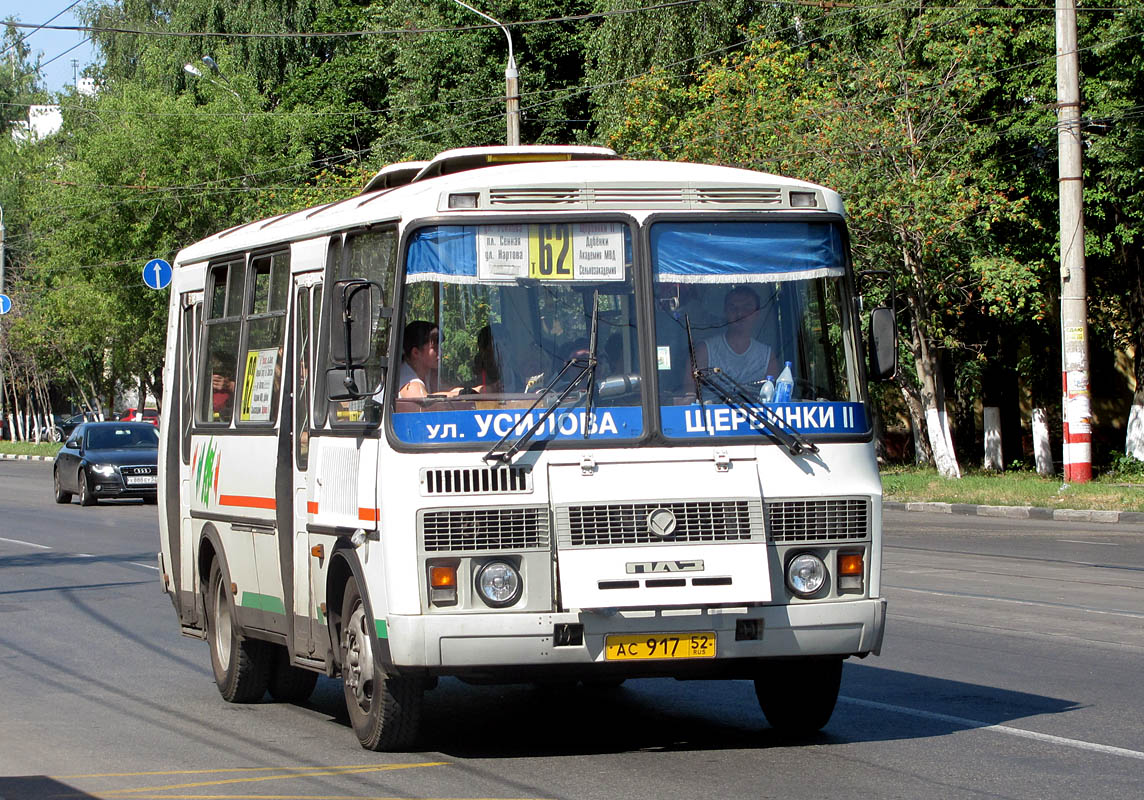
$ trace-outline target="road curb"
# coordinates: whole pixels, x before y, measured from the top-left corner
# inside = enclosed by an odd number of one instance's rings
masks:
[[[20,455],[22,454],[4,454],[0,453],[0,460],[7,461],[53,461],[55,456]]]
[[[996,506],[931,502],[893,502],[887,501],[882,504],[884,509],[902,511],[953,514],[985,517],[1073,522],[1116,523],[1128,523],[1137,524],[1144,523],[1144,512],[1128,512],[1101,510],[1067,509],[1056,509],[1026,506]]]

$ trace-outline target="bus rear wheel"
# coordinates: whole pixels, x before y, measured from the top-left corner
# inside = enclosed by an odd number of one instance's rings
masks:
[[[836,658],[800,659],[773,662],[764,664],[754,682],[758,702],[771,727],[784,736],[803,737],[813,734],[826,725],[832,714],[838,698],[843,659]]]
[[[220,693],[226,701],[236,703],[247,703],[259,701],[267,690],[270,666],[268,645],[264,642],[242,637],[234,618],[232,597],[219,564],[216,559],[212,564],[208,585],[207,606],[207,630],[213,674]]]
[[[345,699],[351,724],[362,748],[374,751],[391,751],[411,748],[416,739],[420,722],[424,684],[417,678],[386,675],[374,649],[373,620],[368,618],[357,582],[351,581],[346,588],[342,609],[342,629],[340,639],[342,673]]]

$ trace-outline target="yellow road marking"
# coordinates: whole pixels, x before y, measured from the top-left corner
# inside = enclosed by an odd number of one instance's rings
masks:
[[[229,768],[186,770],[152,771],[109,773],[100,773],[54,776],[58,780],[65,780],[85,778],[124,777],[140,777],[197,774],[201,775],[221,773],[254,772],[325,769],[337,770],[354,769],[378,765],[356,764],[354,765],[337,765],[324,767],[316,765],[273,767],[251,767]]]
[[[318,771],[296,771],[285,774],[194,782],[164,786],[146,787],[141,788],[104,790],[103,793],[113,797],[127,796],[132,794],[166,792],[174,790],[242,783],[260,782],[305,777],[340,775],[350,775],[373,772],[447,765],[447,762],[428,762],[426,763],[383,765],[365,765],[349,768],[316,768]]]

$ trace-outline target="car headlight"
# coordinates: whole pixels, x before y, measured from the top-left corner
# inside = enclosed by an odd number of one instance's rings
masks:
[[[808,553],[803,553],[791,559],[787,566],[786,573],[787,584],[793,593],[801,597],[810,597],[819,591],[825,583],[827,574],[825,563],[818,556]]]
[[[116,467],[112,465],[93,465],[91,468],[92,472],[108,477],[113,476],[116,472]]]
[[[498,608],[509,606],[515,603],[522,594],[523,582],[518,570],[511,564],[503,561],[490,561],[480,568],[475,579],[477,592],[484,602],[491,607]]]

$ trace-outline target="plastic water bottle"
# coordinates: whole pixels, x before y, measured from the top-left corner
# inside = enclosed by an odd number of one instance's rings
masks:
[[[793,380],[790,361],[786,361],[784,367],[777,380],[774,398],[775,402],[790,402],[793,390]]]
[[[775,393],[775,384],[771,375],[767,375],[766,379],[762,384],[760,389],[759,398],[760,402],[767,403],[773,400]]]

